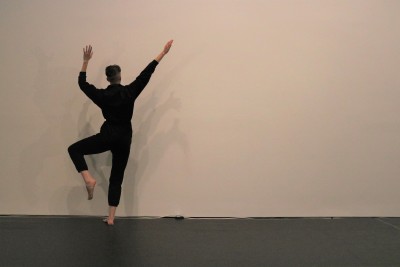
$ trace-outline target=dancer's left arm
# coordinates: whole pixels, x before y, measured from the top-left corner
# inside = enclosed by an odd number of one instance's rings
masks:
[[[151,62],[150,63],[131,84],[127,85],[128,93],[129,98],[134,99],[132,100],[136,99],[146,86],[148,83],[156,67],[163,58],[169,51],[172,45],[173,41],[174,40],[171,40],[166,43],[161,53]]]

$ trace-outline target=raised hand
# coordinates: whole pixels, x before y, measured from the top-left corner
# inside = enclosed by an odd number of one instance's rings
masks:
[[[171,41],[168,41],[166,45],[164,47],[163,53],[166,54],[168,53],[172,45],[173,41],[174,40],[169,40]]]
[[[87,45],[84,49],[83,47],[83,62],[81,70],[81,72],[86,72],[89,61],[92,57],[93,54],[92,47],[91,45]]]
[[[168,41],[166,45],[165,44],[163,51],[154,59],[159,62],[160,62],[164,56],[168,53],[172,45],[173,41],[174,40],[169,40],[171,41]]]
[[[89,45],[84,48],[83,49],[83,58],[84,62],[88,62],[91,58],[93,54],[92,47],[93,46]]]

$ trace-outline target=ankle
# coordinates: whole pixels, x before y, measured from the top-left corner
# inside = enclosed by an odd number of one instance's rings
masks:
[[[91,186],[96,184],[96,180],[93,177],[89,172],[89,171],[86,170],[81,172],[81,175],[83,179],[86,184],[87,185]]]

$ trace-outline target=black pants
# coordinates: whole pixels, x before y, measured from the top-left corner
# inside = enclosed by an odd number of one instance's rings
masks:
[[[69,154],[78,172],[81,172],[88,169],[84,156],[85,155],[96,154],[111,150],[112,156],[112,167],[109,181],[108,200],[109,205],[117,207],[119,203],[121,194],[121,187],[125,170],[129,156],[131,143],[132,134],[131,125],[126,125],[118,126],[107,124],[106,121],[101,128],[100,133],[81,140],[71,145],[68,149]]]

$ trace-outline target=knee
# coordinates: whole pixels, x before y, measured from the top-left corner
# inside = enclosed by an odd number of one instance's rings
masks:
[[[71,144],[68,148],[68,151],[69,155],[73,155],[77,151],[75,146],[74,145],[73,143],[72,146]]]

